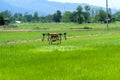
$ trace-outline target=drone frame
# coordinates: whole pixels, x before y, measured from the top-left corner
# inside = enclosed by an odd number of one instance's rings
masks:
[[[57,44],[61,44],[62,36],[63,36],[66,41],[67,37],[66,39],[66,33],[45,33],[41,34],[43,35],[42,41],[46,40],[45,39],[45,36],[48,36],[47,40],[49,41],[49,44],[53,44],[55,41]]]

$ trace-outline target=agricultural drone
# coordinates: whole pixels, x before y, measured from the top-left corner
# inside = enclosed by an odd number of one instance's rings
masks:
[[[49,42],[49,44],[58,43],[56,44],[61,44],[62,36],[66,41],[67,37],[66,39],[66,33],[45,33],[41,34],[43,35],[42,41],[46,40],[45,39],[45,36],[49,37],[47,39]]]

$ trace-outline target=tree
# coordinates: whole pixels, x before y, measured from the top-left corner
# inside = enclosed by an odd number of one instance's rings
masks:
[[[89,5],[86,5],[84,8],[86,12],[83,13],[85,20],[85,22],[88,22],[86,23],[90,22],[90,9],[91,9]]]
[[[2,14],[4,18],[10,18],[12,15],[10,11],[8,10],[6,10],[0,13]]]
[[[15,20],[17,20],[21,21],[22,19],[22,13],[15,13],[14,16]]]
[[[77,8],[77,12],[82,13],[83,8],[81,8],[83,7],[79,5]]]
[[[46,21],[44,16],[41,16],[39,19],[40,22],[45,23]]]
[[[53,15],[49,14],[50,15],[45,16],[45,22],[53,22]]]
[[[99,14],[98,18],[99,16],[98,21],[101,23],[106,21],[106,12],[102,9],[100,9],[99,12],[98,16]]]
[[[99,22],[99,14],[100,8],[91,8],[90,12],[91,16],[91,22],[95,23]]]
[[[120,21],[120,11],[119,11],[115,13],[114,16],[116,21]]]
[[[55,14],[53,16],[53,21],[58,22],[60,22],[62,17],[61,14],[61,13],[58,9]]]
[[[4,25],[4,21],[3,16],[4,15],[0,14],[0,25]]]
[[[84,20],[84,15],[83,17],[82,10],[83,8],[80,6],[78,6],[77,9],[77,13],[76,18],[78,23],[81,24],[82,24]]]
[[[35,21],[39,21],[39,16],[38,12],[34,12],[34,14],[33,18]]]
[[[71,18],[72,14],[70,11],[66,11],[63,15],[62,20],[64,22],[71,22]]]
[[[73,22],[77,22],[77,18],[76,18],[77,16],[77,12],[75,10],[71,15],[70,19],[72,23]]]
[[[24,16],[25,20],[25,22],[31,22],[33,18],[31,14],[27,14],[29,13],[27,11]]]

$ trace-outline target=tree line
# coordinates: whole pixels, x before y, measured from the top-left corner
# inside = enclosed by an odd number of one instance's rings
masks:
[[[57,10],[54,14],[50,14],[45,16],[39,16],[38,12],[36,10],[36,13],[35,11],[33,15],[28,13],[27,11],[25,14],[20,13],[16,13],[12,14],[9,10],[7,10],[0,12],[0,25],[3,24],[4,24],[4,19],[7,18],[9,19],[10,23],[14,23],[16,21],[20,21],[25,23],[28,22],[39,22],[43,23],[48,22],[58,22],[56,23],[63,22],[67,23],[69,22],[80,23],[78,24],[87,23],[106,23],[106,11],[104,9],[100,8],[92,8],[88,5],[87,5],[84,7],[83,8],[80,4],[76,9],[76,10],[72,12],[70,11],[66,11],[63,13],[59,10]],[[119,11],[114,14],[112,14],[110,7],[108,11],[109,22],[111,22],[120,21],[120,11]]]

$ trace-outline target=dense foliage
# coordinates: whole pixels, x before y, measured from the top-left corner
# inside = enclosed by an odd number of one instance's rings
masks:
[[[2,26],[4,18],[8,18],[12,24],[13,23],[16,21],[27,22],[73,22],[81,24],[84,23],[106,23],[106,11],[104,9],[100,8],[92,8],[88,5],[87,5],[83,8],[82,6],[78,6],[75,11],[71,12],[70,11],[66,11],[63,13],[59,10],[57,10],[54,14],[50,14],[45,16],[40,16],[38,12],[36,11],[35,10],[34,14],[30,14],[27,12],[24,14],[18,12],[13,14],[9,11],[7,10],[0,12],[0,23]],[[119,11],[114,14],[111,13],[111,9],[109,9],[109,13],[108,14],[109,18],[109,22],[111,22],[120,21],[120,11]]]

